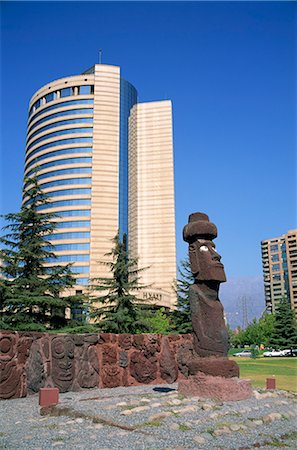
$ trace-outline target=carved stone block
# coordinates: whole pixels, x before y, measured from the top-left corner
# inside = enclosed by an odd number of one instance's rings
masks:
[[[157,365],[155,359],[147,359],[143,353],[135,351],[131,354],[130,365],[130,373],[132,377],[136,379],[140,383],[148,384],[156,379],[157,371]]]
[[[66,336],[56,336],[52,338],[51,343],[52,367],[51,375],[54,386],[59,388],[59,392],[66,392],[71,389],[72,384],[74,380],[75,369],[74,362],[74,351],[75,347],[73,339],[68,335]]]
[[[164,337],[163,342],[162,348],[160,356],[160,372],[161,378],[165,380],[168,383],[172,383],[176,381],[178,374],[178,369],[174,354],[170,347],[169,343],[168,338]]]

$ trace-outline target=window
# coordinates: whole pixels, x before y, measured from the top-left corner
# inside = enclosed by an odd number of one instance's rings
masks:
[[[87,138],[78,138],[62,139],[61,141],[57,141],[50,143],[52,144],[47,144],[43,145],[27,155],[26,157],[26,161],[30,158],[37,153],[41,152],[42,150],[46,150],[47,148],[51,149],[52,147],[56,147],[60,145],[71,144],[76,144],[80,142],[84,142],[89,143],[87,142],[92,142],[92,138],[85,137]],[[49,154],[50,153],[46,153],[47,157],[50,158]],[[93,147],[88,147],[86,148],[90,149]],[[80,147],[76,147],[74,148],[78,148]],[[52,154],[51,150],[50,154]]]
[[[41,128],[33,133],[28,140],[48,129],[49,129],[65,125],[69,124],[84,123],[91,123],[93,122],[93,118],[77,118],[73,119],[63,120],[58,122],[52,123],[48,125]]]
[[[69,88],[65,88],[60,90],[60,94],[61,98],[73,95],[73,91],[72,88],[68,87]]]
[[[272,267],[272,271],[280,271],[280,264],[273,264]]]
[[[82,153],[91,153],[92,151],[92,147],[77,147],[75,148],[71,148],[53,151],[54,152],[47,152],[47,153],[33,159],[25,165],[25,170],[26,170],[32,165],[44,159],[50,158],[56,156],[69,154]],[[32,155],[31,153],[30,158]]]
[[[78,188],[76,189],[71,189],[56,191],[54,191],[47,193],[48,200],[49,199],[53,197],[60,196],[77,195],[75,194],[82,195],[90,195],[91,193],[91,189],[89,188]],[[28,205],[32,203],[33,200],[31,199],[24,201],[24,205]]]
[[[89,279],[87,278],[76,278],[76,284],[79,285],[87,285],[89,283]]]
[[[89,205],[91,204],[91,200],[89,199],[74,199],[72,200],[63,200],[59,201],[51,202],[45,205],[41,205],[37,207],[37,210],[40,210],[53,208],[65,206],[72,206],[85,205]]]
[[[91,86],[89,85],[81,85],[83,86],[79,86],[79,95],[84,95],[82,94],[89,95],[92,93],[91,88]]]
[[[29,111],[28,117],[29,116],[30,117],[34,111],[35,109],[34,105],[32,105]]]
[[[71,268],[71,272],[74,273],[89,273],[89,266],[72,266]],[[52,272],[52,268],[50,267],[46,267],[47,274]]]
[[[51,263],[58,262],[56,263],[63,262],[73,262],[84,261],[88,261],[90,260],[90,256],[88,255],[82,254],[84,255],[58,255],[60,256],[46,258],[45,260],[47,263]]]
[[[77,221],[61,222],[56,222],[57,228],[70,228],[74,227],[78,228],[83,227],[90,227],[90,221],[88,220],[84,221]]]
[[[45,97],[45,102],[47,103],[56,99],[56,92],[52,92],[48,94]]]
[[[86,243],[73,243],[71,244],[60,244],[52,246],[46,246],[43,248],[47,251],[53,251],[51,252],[58,251],[63,251],[82,250],[89,250],[90,248],[90,244]]]
[[[273,275],[273,280],[278,281],[282,280],[281,279],[281,275],[279,274],[275,275]]]
[[[68,174],[89,174],[93,171],[92,170],[91,168],[69,168],[67,169],[62,169],[49,172],[43,174],[38,176],[38,180],[55,176],[65,175]]]
[[[48,192],[48,196],[51,197],[57,196],[61,196],[76,195],[76,194],[81,195],[91,195],[91,189],[89,188],[78,188],[74,189],[66,189],[55,191]]]
[[[87,314],[87,309],[85,308],[80,304],[75,304],[71,309],[71,319],[81,323],[85,323]],[[76,291],[76,295],[82,294],[82,291]]]
[[[270,245],[270,251],[273,252],[277,252],[279,248],[278,245],[279,244],[274,244]]]
[[[48,162],[30,170],[26,175],[26,177],[28,177],[34,173],[34,172],[45,169],[45,168],[59,165],[72,164],[87,163],[91,164],[93,158],[89,157],[81,157],[79,158],[72,158],[64,159]]]
[[[45,240],[52,241],[52,240],[77,239],[81,238],[85,239],[86,238],[90,238],[90,232],[67,232],[63,233],[57,233],[45,236]]]
[[[59,211],[57,214],[58,217],[63,217],[80,216],[90,216],[91,211],[89,210],[69,210],[67,211]]]
[[[58,108],[66,106],[70,106],[74,104],[93,104],[93,99],[81,99],[77,100],[70,100],[63,102],[59,102],[55,104],[45,108],[40,111],[30,118],[30,122],[37,117],[42,114],[48,111]]]
[[[89,266],[72,266],[71,268],[71,272],[74,273],[89,273]]]
[[[40,99],[36,101],[34,105],[35,110],[39,108],[41,104],[41,99]]]
[[[279,255],[277,254],[273,254],[271,258],[272,261],[275,262],[279,261]]]
[[[58,112],[53,114],[51,114],[39,120],[29,127],[28,132],[28,133],[33,129],[43,123],[49,120],[55,119],[55,118],[69,115],[82,114],[93,114],[93,109],[91,108],[82,108],[78,109],[74,109],[65,111]]]
[[[93,141],[92,137],[80,137],[78,138],[71,138],[59,140],[46,144],[43,145],[39,147],[27,155],[28,158],[34,154],[46,149],[49,148],[56,147],[54,146],[66,145],[76,143],[87,142],[89,143]]]
[[[33,146],[42,141],[53,137],[62,135],[78,133],[87,133],[92,134],[93,130],[93,128],[92,127],[88,127],[84,128],[85,127],[81,127],[79,128],[74,128],[61,130],[50,133],[40,137],[41,138],[36,139],[27,146],[27,151],[29,151]]]
[[[72,179],[68,179],[58,180],[42,184],[40,184],[41,188],[44,189],[55,186],[62,185],[81,184],[91,184],[91,178],[76,178]]]

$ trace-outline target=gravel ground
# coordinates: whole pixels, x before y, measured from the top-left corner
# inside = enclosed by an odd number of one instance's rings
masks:
[[[125,449],[133,450],[174,449],[217,449],[240,450],[253,448],[274,449],[278,447],[297,449],[297,394],[280,391],[254,391],[254,395],[251,399],[234,402],[221,402],[201,400],[194,398],[184,398],[177,393],[177,384],[171,385],[126,387],[107,389],[94,389],[76,393],[70,392],[60,395],[60,404],[53,410],[60,416],[41,415],[38,403],[38,394],[22,399],[0,401],[0,449],[25,449],[44,450],[58,447],[62,449],[86,449],[90,450]]]

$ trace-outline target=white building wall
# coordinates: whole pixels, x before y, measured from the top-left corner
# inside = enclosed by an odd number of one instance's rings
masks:
[[[103,255],[110,252],[113,245],[112,240],[116,235],[118,228],[119,170],[119,122],[120,100],[120,68],[115,66],[101,65],[95,65],[94,111],[93,151],[92,170],[92,185],[91,230],[90,271],[90,277],[105,277],[110,273],[108,267],[99,263],[109,259]]]
[[[173,283],[176,276],[175,214],[174,199],[174,176],[172,130],[172,108],[171,101],[159,101],[134,105],[130,118],[129,129],[129,248],[131,255],[139,258],[139,268],[148,267],[148,269],[142,272],[142,283],[151,285],[144,293],[144,298],[152,297],[157,303],[171,308],[175,301],[175,295],[173,289]]]

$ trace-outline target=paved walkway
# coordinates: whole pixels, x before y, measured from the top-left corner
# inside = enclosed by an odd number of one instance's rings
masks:
[[[240,450],[256,448],[273,449],[279,447],[297,449],[297,395],[280,391],[254,391],[254,395],[251,399],[237,402],[220,402],[200,400],[196,398],[184,398],[177,393],[177,384],[172,385],[147,386],[107,389],[94,389],[76,393],[71,392],[60,395],[60,403],[53,411],[58,416],[40,415],[37,395],[25,398],[0,402],[0,448],[9,450],[22,449],[44,450],[53,448],[98,450],[117,449],[141,450],[166,449],[170,450],[197,449],[233,449]]]

